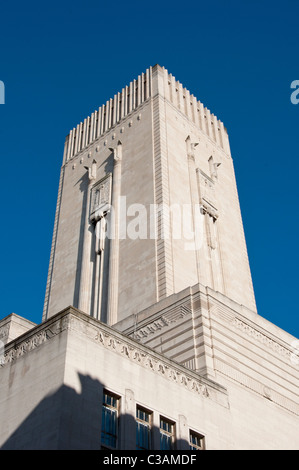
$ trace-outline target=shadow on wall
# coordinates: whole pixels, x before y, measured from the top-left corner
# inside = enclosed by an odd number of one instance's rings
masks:
[[[79,374],[81,385],[81,393],[77,393],[74,389],[65,385],[61,386],[59,390],[43,399],[27,418],[22,422],[18,428],[7,440],[0,450],[97,450],[101,449],[101,425],[103,394],[104,386],[97,380]],[[119,443],[118,448],[122,450],[136,450],[136,421],[132,415],[121,414],[118,421]],[[188,441],[179,440],[175,441],[175,449],[182,450],[189,450],[189,445]],[[153,437],[152,442],[159,442],[159,429],[153,427],[151,431]]]
[[[88,176],[88,171],[75,183],[75,186],[79,185],[80,192],[83,193],[80,228],[77,255],[77,269],[76,273],[73,300],[72,304],[75,308],[79,308],[79,299],[81,276],[83,267],[82,266],[82,257],[84,241],[84,236],[87,214],[89,214],[91,201],[90,200],[88,206],[88,192],[90,188]],[[99,319],[104,322],[108,322],[106,316],[108,292],[108,276],[104,276],[102,290],[103,288],[101,312],[104,312]],[[113,173],[113,152],[100,164],[99,168],[103,167],[102,173],[107,176],[108,174]],[[92,247],[90,251],[90,257],[89,262],[95,265],[94,259],[95,243],[95,237],[94,228],[91,224],[89,227],[90,236],[92,240]],[[107,272],[108,266],[110,243],[106,243],[105,252],[106,254],[104,260],[105,265],[104,268],[104,272]],[[94,292],[92,292],[91,306],[94,302],[94,297],[93,299]],[[91,316],[94,312],[90,312]]]

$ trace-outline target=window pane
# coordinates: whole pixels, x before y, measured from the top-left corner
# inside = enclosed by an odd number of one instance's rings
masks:
[[[174,443],[174,424],[171,422],[161,417],[160,422],[160,449],[163,450],[169,450],[173,449]]]
[[[189,440],[190,446],[190,450],[203,450],[204,448],[204,436],[200,434],[190,431],[190,436]]]
[[[161,433],[160,436],[160,449],[163,450],[171,450],[172,448],[172,438],[169,436],[165,434]]]
[[[116,397],[108,393],[104,393],[103,399],[102,412],[102,422],[101,439],[102,445],[111,447],[116,449],[117,437],[117,425],[118,409],[117,411],[118,400]]]
[[[137,421],[136,426],[136,446],[137,450],[143,450],[150,449],[150,429],[148,425],[145,425]]]
[[[150,449],[151,428],[150,427],[150,413],[142,409],[137,407],[136,412],[136,450],[145,450]]]

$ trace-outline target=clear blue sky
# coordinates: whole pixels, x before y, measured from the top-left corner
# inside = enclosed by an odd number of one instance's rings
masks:
[[[44,2],[29,0],[2,3],[0,14],[0,78],[5,84],[6,105],[0,105],[1,207],[1,275],[0,318],[14,312],[37,323],[41,321],[64,139],[71,129],[150,66],[158,63],[166,68],[226,125],[229,133],[250,262],[259,314],[294,335],[299,337],[299,319],[297,302],[298,284],[298,190],[299,106],[291,103],[291,82],[299,79],[299,0],[271,1],[193,1],[105,2],[93,0]]]

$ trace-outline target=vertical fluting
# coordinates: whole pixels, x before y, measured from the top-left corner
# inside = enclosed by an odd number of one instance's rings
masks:
[[[85,119],[80,129],[73,129],[70,131],[67,148],[66,161],[67,161],[89,145],[139,106],[150,97],[152,96],[152,67],[151,67],[135,79],[119,93],[109,100],[89,117]],[[205,133],[229,154],[230,152],[227,136],[222,123],[199,101],[185,88],[163,67],[163,71],[164,89],[164,97],[177,107]]]

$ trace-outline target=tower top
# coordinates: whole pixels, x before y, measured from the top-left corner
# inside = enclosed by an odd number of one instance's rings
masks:
[[[200,129],[215,141],[218,141],[225,150],[225,143],[222,141],[221,134],[226,134],[226,130],[222,122],[192,94],[171,74],[162,66],[155,64],[140,75],[121,90],[100,107],[71,130],[66,138],[64,156],[63,162],[65,163],[76,156],[90,145],[94,143],[98,138],[110,130],[122,120],[128,117],[145,103],[149,98],[153,97],[158,93],[171,103],[180,109],[181,112],[199,126]]]

